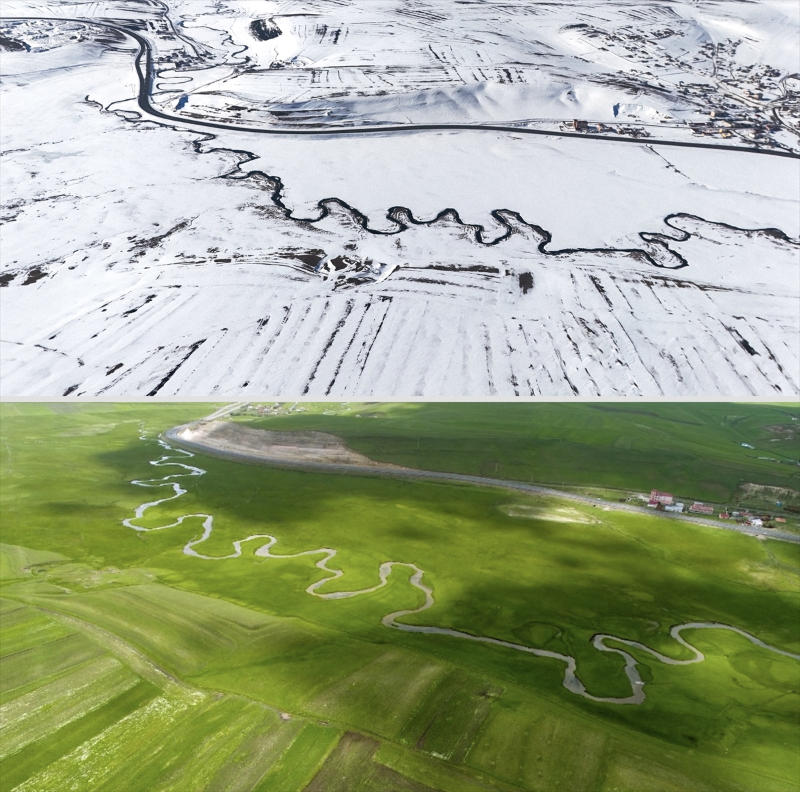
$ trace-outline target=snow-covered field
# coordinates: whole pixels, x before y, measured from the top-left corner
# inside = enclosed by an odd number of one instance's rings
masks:
[[[219,2],[57,4],[6,0],[0,34],[2,81],[2,397],[112,396],[255,397],[343,396],[365,398],[601,395],[779,397],[800,394],[800,158],[797,154],[797,7],[791,2],[502,3],[320,2],[312,4],[223,0]]]

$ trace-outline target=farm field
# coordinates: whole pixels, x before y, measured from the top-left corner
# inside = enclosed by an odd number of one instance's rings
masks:
[[[453,483],[392,480],[273,469],[180,452],[158,439],[170,427],[202,418],[215,407],[201,404],[4,405],[2,409],[2,518],[0,587],[0,790],[194,790],[554,790],[794,790],[800,781],[798,705],[800,685],[800,546],[563,501]],[[771,437],[765,426],[791,425],[797,409],[779,405],[652,405],[593,412],[587,405],[329,405],[266,416],[234,417],[263,427],[333,431],[367,456],[429,468],[462,470],[474,453],[500,477],[542,480],[573,487],[650,488],[684,487],[695,496],[732,497],[743,482],[791,489],[795,467],[752,458]],[[565,657],[574,658],[577,677],[594,699],[625,698],[632,690],[623,655],[592,644],[600,633],[609,649],[624,650],[636,663],[645,697],[640,705],[594,700],[565,685]],[[391,628],[389,613],[403,626],[430,626],[505,642],[506,646]],[[677,641],[670,628],[704,621],[736,627],[767,645],[730,630],[686,627]],[[578,461],[571,475],[566,453],[556,469],[558,441],[570,447]],[[642,467],[647,450],[666,452],[666,460]],[[703,661],[674,666],[657,658],[691,661],[699,650]],[[519,646],[549,651],[554,657],[533,656]],[[395,562],[381,587],[378,569]],[[420,584],[431,589],[429,608]]]

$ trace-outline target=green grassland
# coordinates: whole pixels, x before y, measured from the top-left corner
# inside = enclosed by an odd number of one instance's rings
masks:
[[[201,533],[200,517],[168,530],[140,533],[121,526],[138,504],[170,494],[130,483],[179,471],[148,464],[167,452],[155,442],[159,432],[211,412],[212,405],[3,405],[0,577],[0,790],[369,790],[444,790],[594,790],[608,792],[796,790],[800,781],[800,662],[758,648],[737,634],[708,630],[684,633],[708,658],[695,666],[668,666],[635,649],[648,695],[641,707],[592,702],[563,689],[563,663],[444,636],[403,633],[380,625],[384,614],[423,604],[405,569],[396,569],[385,587],[369,595],[327,601],[307,595],[304,588],[323,577],[313,558],[273,559],[253,555],[260,542],[247,543],[241,558],[207,561],[182,554],[183,544]],[[597,652],[589,641],[599,631],[639,641],[678,659],[691,654],[668,637],[670,625],[703,620],[731,623],[782,649],[800,653],[800,548],[700,526],[569,503],[581,520],[560,523],[541,518],[560,501],[452,483],[414,482],[278,470],[198,456],[188,461],[208,471],[203,477],[180,479],[187,494],[148,512],[142,524],[160,526],[184,514],[214,514],[214,534],[197,549],[210,556],[231,553],[232,542],[260,532],[277,536],[276,554],[326,547],[339,551],[330,566],[346,573],[323,591],[359,589],[377,584],[377,567],[388,560],[418,564],[435,593],[435,606],[405,621],[440,626],[572,654],[587,690],[600,697],[629,694],[621,656]],[[707,443],[669,440],[667,418],[649,418],[684,467],[674,474],[687,482],[708,465],[710,485],[731,493],[743,481],[787,488],[791,467],[741,458],[726,424],[717,429],[710,416],[742,414],[742,441],[756,445],[763,426],[791,422],[785,406],[658,405],[652,409],[703,426]],[[292,415],[263,419],[263,425],[337,431],[369,422],[370,429],[392,421],[386,447],[401,437],[403,415],[422,415],[434,438],[434,411],[453,405],[397,406],[378,419],[366,419],[363,405],[351,415]],[[614,452],[601,464],[605,429],[580,453],[596,455],[598,479],[581,468],[566,483],[643,489],[635,464],[614,473]],[[521,466],[537,454],[513,441],[513,416],[497,420],[496,447]],[[478,448],[490,419],[461,404],[463,426],[480,420],[480,430],[464,436]],[[575,427],[563,420],[560,432],[577,438],[587,405],[575,405]],[[559,405],[545,405],[554,448]],[[508,505],[530,506],[531,517],[509,517]],[[436,463],[461,471],[451,451]],[[677,489],[678,478],[651,485]],[[665,476],[679,463],[652,468]],[[531,478],[547,481],[543,464]],[[457,445],[457,425],[447,430]]]
[[[273,414],[236,416],[250,425],[270,429],[296,429],[328,431],[345,438],[350,446],[372,458],[418,468],[577,487],[649,491],[654,488],[710,502],[725,502],[740,496],[751,505],[774,505],[774,498],[745,497],[737,488],[749,482],[794,490],[793,502],[800,498],[800,407],[793,405],[651,403],[634,405],[585,403],[438,403],[356,404],[304,403],[272,406]]]

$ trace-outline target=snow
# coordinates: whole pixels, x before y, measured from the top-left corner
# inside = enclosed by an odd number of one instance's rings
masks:
[[[286,187],[286,199],[300,217],[313,216],[317,200],[335,196],[367,215],[373,228],[389,229],[385,214],[391,206],[409,206],[419,218],[431,218],[447,207],[455,208],[467,223],[489,224],[492,209],[511,209],[553,233],[553,248],[636,245],[638,231],[664,231],[663,218],[674,212],[684,212],[742,227],[779,227],[795,238],[800,232],[797,196],[800,189],[800,161],[768,157],[749,157],[726,151],[696,152],[591,140],[508,137],[497,132],[465,132],[376,135],[327,139],[279,139],[221,132],[215,144],[232,147],[236,144],[260,157],[246,168],[280,175]],[[680,162],[679,172],[669,167],[673,160]]]
[[[695,97],[659,89],[629,63],[625,85],[607,71],[616,43],[570,25],[589,18],[594,30],[648,32],[648,44],[673,54],[737,36],[737,18],[749,33],[730,61],[787,69],[793,46],[783,30],[798,26],[788,3],[633,3],[621,9],[587,2],[509,6],[500,26],[492,8],[422,5],[321,3],[312,7],[245,2],[169,4],[173,35],[156,6],[34,4],[8,0],[3,15],[113,19],[146,18],[146,33],[163,65],[154,100],[177,121],[141,120],[133,40],[97,27],[35,21],[3,28],[30,45],[31,51],[3,52],[2,396],[6,399],[72,396],[232,398],[444,398],[600,396],[783,398],[800,394],[800,211],[800,159],[715,148],[680,148],[659,143],[672,138],[697,141],[683,121],[709,114]],[[355,135],[328,134],[339,126],[381,123],[517,123],[520,131],[403,129]],[[559,135],[573,119],[648,127],[649,139],[623,142]],[[265,136],[255,131],[291,122],[267,114],[281,110],[326,123],[313,136]],[[235,111],[250,130],[192,128],[188,111],[222,122]],[[250,34],[253,19],[274,19],[282,34],[263,43]],[[521,53],[536,63],[510,83],[502,71]],[[524,135],[523,127],[552,132],[551,136]],[[487,46],[469,43],[479,29]]]

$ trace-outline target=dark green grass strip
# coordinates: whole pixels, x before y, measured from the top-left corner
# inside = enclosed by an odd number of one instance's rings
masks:
[[[337,744],[341,733],[333,728],[309,723],[302,730],[294,741],[252,792],[291,792],[304,789],[315,775],[325,760]]]
[[[151,700],[160,692],[156,687],[146,682],[141,682],[92,712],[60,729],[47,737],[31,744],[4,760],[0,769],[0,792],[8,792],[28,778],[65,755]]]
[[[312,781],[306,788],[306,792],[395,792],[430,792],[432,788],[408,778],[388,767],[372,761],[376,752],[380,746],[380,742],[368,736],[353,732],[346,732]]]

